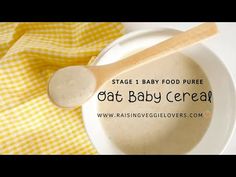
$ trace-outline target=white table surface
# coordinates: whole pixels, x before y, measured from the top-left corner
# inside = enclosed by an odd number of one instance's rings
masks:
[[[236,23],[217,23],[219,31],[219,34],[213,38],[204,42],[205,45],[214,51],[215,54],[219,56],[225,64],[233,78],[234,82],[235,85],[236,83]],[[181,30],[185,30],[196,25],[201,23],[180,22],[176,22],[172,23],[168,22],[157,22],[153,23],[147,22],[149,23],[139,22],[132,23],[130,22],[126,22],[125,24],[124,22],[126,32],[128,32],[141,29],[154,29],[160,27],[166,27],[173,28]],[[236,154],[236,131],[235,131],[225,151],[225,154]]]

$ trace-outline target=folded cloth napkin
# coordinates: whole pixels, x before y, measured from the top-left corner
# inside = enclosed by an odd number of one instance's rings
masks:
[[[93,56],[95,56],[108,44],[115,39],[121,36],[123,32],[123,25],[119,23],[0,23],[0,154],[96,154],[96,151],[91,144],[85,131],[81,115],[81,108],[67,110],[58,108],[49,101],[47,94],[47,85],[50,75],[60,68],[67,66],[74,65],[87,64]]]

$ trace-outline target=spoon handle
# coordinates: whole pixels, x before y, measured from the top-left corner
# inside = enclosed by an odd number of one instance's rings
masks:
[[[166,56],[174,53],[186,47],[188,47],[197,43],[204,39],[205,39],[217,33],[217,27],[215,23],[204,23],[202,24],[197,26],[168,39],[151,47],[144,50],[133,55],[125,58],[117,62],[103,66],[103,74],[108,80],[108,77],[112,77],[121,73],[126,70],[131,69],[140,65],[144,63],[149,62],[158,58]]]

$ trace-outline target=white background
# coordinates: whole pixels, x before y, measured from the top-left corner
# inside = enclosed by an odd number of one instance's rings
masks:
[[[235,85],[236,83],[236,23],[217,23],[219,31],[219,34],[213,38],[204,42],[204,44],[214,52],[225,64],[233,78],[234,82]],[[173,28],[181,30],[185,30],[201,23],[184,23],[180,22],[170,23],[171,22],[165,23],[161,22],[149,23],[143,23],[138,22],[140,23],[122,23],[124,24],[126,28],[126,32],[128,32],[140,29],[154,29],[160,27],[166,27]],[[225,153],[230,154],[236,154],[236,130],[227,148],[226,149]]]

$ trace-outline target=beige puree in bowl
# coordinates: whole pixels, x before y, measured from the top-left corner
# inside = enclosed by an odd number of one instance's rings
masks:
[[[124,84],[119,81],[108,81],[99,91],[103,91],[116,93],[117,91],[124,96],[121,102],[107,100],[98,102],[99,113],[110,113],[119,114],[119,117],[108,118],[100,117],[103,126],[110,140],[123,152],[129,154],[178,154],[186,153],[199,143],[204,135],[211,121],[213,106],[213,99],[209,82],[203,71],[198,64],[183,54],[177,53],[172,55],[155,61],[129,71],[118,76],[114,79],[132,80],[131,83]],[[157,98],[150,101],[143,101],[129,102],[129,91],[133,91],[137,97],[138,92],[148,93],[152,94],[156,93]],[[170,79],[179,80],[181,84],[170,84],[162,83],[162,79]],[[191,80],[191,84],[183,83],[184,79]],[[158,80],[158,84],[149,82],[151,79]],[[129,117],[128,114],[135,113],[137,117]],[[140,116],[141,113],[146,113],[149,115],[144,117]],[[169,102],[165,97],[169,91],[168,99],[174,102]],[[201,95],[202,92],[206,93],[206,97]],[[158,97],[161,92],[161,102]],[[136,84],[136,79],[139,80],[139,84]],[[143,80],[147,84],[141,84]],[[174,98],[177,92],[176,99]],[[171,114],[173,116],[167,116]]]

